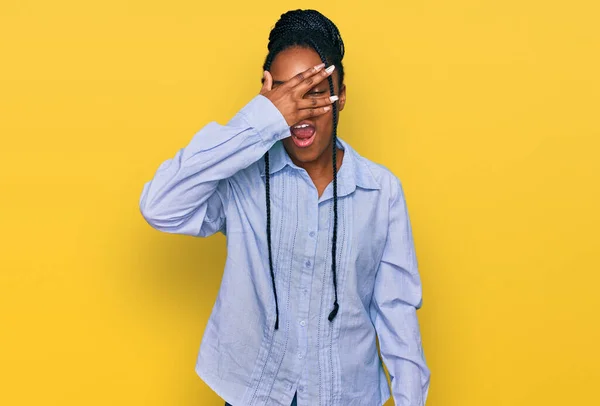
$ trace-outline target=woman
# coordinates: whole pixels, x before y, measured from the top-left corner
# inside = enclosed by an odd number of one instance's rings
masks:
[[[210,123],[200,130],[186,147],[159,167],[153,179],[144,186],[139,207],[150,225],[161,231],[205,237],[220,232],[226,235],[228,253],[222,283],[202,340],[195,371],[218,394],[233,406],[262,405],[381,406],[391,395],[377,349],[375,338],[379,337],[381,355],[392,376],[392,394],[397,405],[424,406],[431,376],[423,355],[416,311],[421,305],[421,287],[405,200],[399,180],[388,170],[364,158],[337,136],[338,117],[346,102],[343,65],[344,47],[339,31],[331,21],[315,10],[295,10],[282,15],[270,34],[262,90],[225,125]]]

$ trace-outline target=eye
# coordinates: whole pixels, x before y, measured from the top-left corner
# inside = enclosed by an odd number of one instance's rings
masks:
[[[307,95],[315,97],[322,95],[326,92],[325,91],[313,90],[309,92],[308,91]]]

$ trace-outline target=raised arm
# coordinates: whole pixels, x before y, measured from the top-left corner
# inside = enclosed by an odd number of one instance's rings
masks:
[[[265,71],[265,80],[260,94],[254,98],[225,125],[212,122],[196,133],[189,144],[159,166],[153,178],[144,185],[139,203],[142,215],[152,227],[165,232],[201,236],[207,236],[223,229],[225,224],[224,208],[229,197],[229,187],[227,181],[232,175],[258,161],[277,141],[290,135],[289,126],[301,120],[326,113],[332,102],[329,97],[307,100],[302,97],[312,87],[331,74],[331,70],[326,70],[320,65],[299,74],[273,90],[271,75]]]

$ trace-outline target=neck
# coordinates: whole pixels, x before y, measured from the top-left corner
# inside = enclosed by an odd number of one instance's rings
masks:
[[[300,162],[290,155],[292,162],[299,167],[305,169],[315,185],[320,195],[328,184],[333,180],[332,160],[333,160],[332,152],[333,141],[316,160],[308,162]],[[337,170],[339,171],[342,164],[344,153],[344,149],[337,148],[336,159],[337,157]]]

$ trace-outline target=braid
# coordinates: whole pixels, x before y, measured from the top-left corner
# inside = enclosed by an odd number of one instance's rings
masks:
[[[274,297],[275,301],[276,313],[275,330],[277,330],[279,326],[279,313],[277,293],[272,257],[271,230],[271,221],[270,198],[270,176],[269,153],[268,151],[264,156],[265,170],[265,179],[266,201],[266,211],[267,217],[266,221],[267,227],[267,234],[268,254],[270,273],[272,281]],[[271,56],[265,63],[266,67],[265,70],[269,70],[274,56]]]
[[[333,192],[334,218],[332,244],[332,263],[331,267],[332,271],[335,300],[334,301],[334,307],[328,317],[329,321],[333,321],[337,314],[339,309],[337,289],[337,274],[336,261],[338,217],[337,204],[337,133],[338,111],[337,102],[334,102],[332,106],[333,119],[332,150],[333,182]],[[309,40],[310,43],[315,50],[319,55],[323,63],[328,63],[324,55],[318,46],[314,41]],[[329,87],[331,96],[335,95],[333,80],[331,76],[328,76]]]
[[[268,151],[264,157],[265,166],[266,194],[267,227],[267,232],[268,254],[270,273],[272,281],[274,296],[275,297],[276,313],[275,329],[277,330],[279,325],[279,314],[277,293],[276,289],[274,272],[272,260],[271,228],[270,198],[270,190],[269,167],[269,156]]]
[[[307,46],[312,48],[316,51],[323,63],[329,63],[337,67],[339,87],[343,85],[344,72],[342,61],[345,51],[344,45],[338,29],[328,18],[314,10],[294,10],[283,14],[269,35],[268,53],[262,70],[269,70],[276,55],[285,49],[295,46]],[[333,121],[332,148],[333,194],[333,213],[332,261],[331,268],[333,277],[334,295],[334,307],[328,317],[329,322],[333,321],[339,310],[338,298],[336,257],[337,245],[338,211],[337,176],[337,139],[338,107],[336,101],[332,106]],[[267,222],[267,239],[270,271],[275,299],[276,315],[275,329],[277,330],[279,325],[279,311],[272,257],[271,234],[269,152],[264,155]],[[330,96],[336,95],[332,76],[328,76]]]

